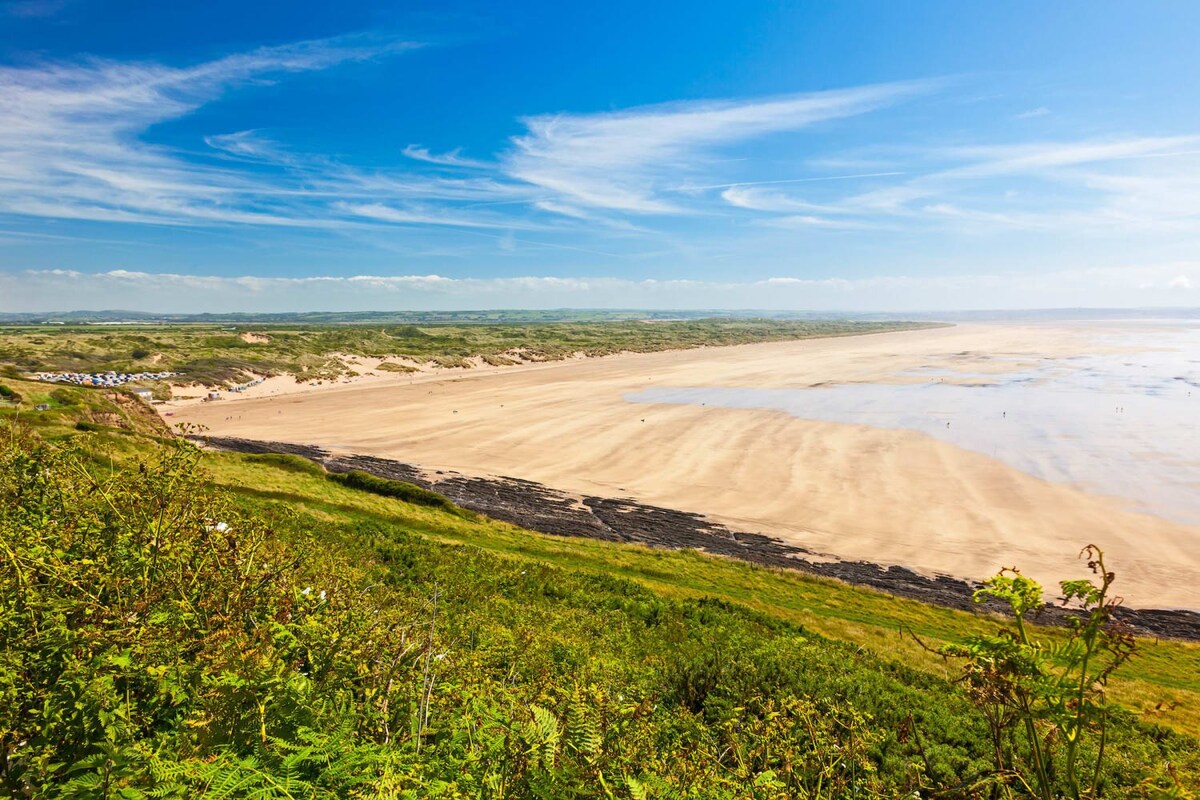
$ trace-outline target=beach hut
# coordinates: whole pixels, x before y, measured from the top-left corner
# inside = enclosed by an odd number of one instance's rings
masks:
[[[153,394],[152,390],[148,389],[135,389],[134,394],[138,397],[148,402],[153,399]]]
[[[221,399],[220,393],[216,391],[210,391],[207,395],[207,401],[214,401]]]

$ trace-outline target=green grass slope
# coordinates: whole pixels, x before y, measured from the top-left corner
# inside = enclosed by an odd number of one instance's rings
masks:
[[[373,484],[342,482],[295,458],[208,454],[130,424],[80,433],[75,423],[100,410],[81,403],[12,422],[12,410],[0,415],[0,794],[41,797],[482,797],[757,798],[1023,795],[1017,776],[996,774],[986,724],[941,660],[916,645],[907,628],[933,646],[997,628],[997,622],[811,578],[690,554],[539,535]],[[1103,797],[1184,795],[1200,775],[1194,720],[1177,711],[1161,717],[1185,733],[1161,727],[1139,710],[1155,696],[1191,702],[1199,694],[1200,650],[1186,644],[1142,642],[1142,653],[1111,686],[1127,710],[1113,710],[1099,784]]]

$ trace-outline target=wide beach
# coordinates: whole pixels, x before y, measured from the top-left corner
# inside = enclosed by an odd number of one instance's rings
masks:
[[[410,375],[381,375],[356,383],[269,390],[211,403],[174,405],[173,420],[201,423],[214,434],[320,445],[335,452],[379,455],[445,471],[526,478],[567,492],[617,497],[702,513],[741,531],[763,532],[825,554],[974,578],[1013,564],[1050,585],[1060,578],[1082,576],[1078,550],[1089,541],[1105,547],[1128,602],[1140,606],[1200,608],[1200,520],[1195,513],[1200,387],[1196,387],[1195,329],[1168,324],[975,324],[928,330],[613,357],[488,370],[448,370]]]

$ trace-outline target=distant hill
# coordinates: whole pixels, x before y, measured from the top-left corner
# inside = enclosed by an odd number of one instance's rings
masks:
[[[471,324],[720,319],[849,320],[992,321],[1043,321],[1139,319],[1200,319],[1199,308],[1059,308],[1051,309],[870,312],[740,309],[705,309],[683,310],[643,309],[552,309],[538,310],[498,309],[435,311],[294,312],[274,313],[233,312],[229,313],[169,314],[119,310],[52,312],[0,312],[0,324],[18,325],[35,324],[312,324],[348,325],[401,324]]]

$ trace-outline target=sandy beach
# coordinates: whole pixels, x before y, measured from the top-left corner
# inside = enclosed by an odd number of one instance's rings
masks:
[[[1088,541],[1104,546],[1119,577],[1118,588],[1131,604],[1144,607],[1200,608],[1200,525],[1163,517],[1126,497],[1085,490],[1080,484],[1044,479],[998,458],[914,429],[801,417],[780,408],[738,407],[654,397],[652,389],[803,390],[861,384],[904,386],[923,383],[979,384],[1039,367],[1068,371],[1080,356],[1118,353],[1137,361],[1139,348],[1122,342],[1122,326],[1056,325],[963,325],[942,329],[635,355],[514,367],[382,375],[312,388],[275,378],[238,397],[211,403],[171,403],[172,421],[201,423],[214,434],[320,445],[335,452],[371,454],[473,475],[502,475],[531,479],[563,491],[617,497],[702,513],[739,530],[764,532],[822,553],[977,579],[1014,564],[1046,583],[1083,574],[1077,552]],[[972,425],[971,414],[959,410],[946,424]]]

